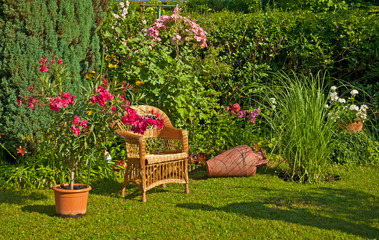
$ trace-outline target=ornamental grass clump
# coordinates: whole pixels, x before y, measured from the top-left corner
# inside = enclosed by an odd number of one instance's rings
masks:
[[[290,76],[282,74],[276,76],[277,82],[268,88],[269,93],[267,99],[273,110],[270,115],[265,115],[268,122],[273,132],[281,156],[289,165],[289,175],[292,180],[306,181],[311,183],[324,181],[327,174],[333,148],[333,133],[335,129],[335,125],[333,120],[327,117],[328,112],[325,106],[328,97],[324,95],[324,86],[325,76],[319,74],[315,77],[311,76],[298,76],[294,74]]]
[[[103,76],[96,78],[85,86],[82,86],[83,90],[81,96],[74,96],[69,92],[65,92],[65,84],[69,79],[60,78],[64,76],[65,67],[61,60],[56,61],[54,57],[50,62],[47,58],[41,58],[41,62],[40,71],[42,75],[40,83],[34,86],[30,86],[29,93],[20,95],[18,100],[18,104],[27,103],[28,107],[34,110],[38,107],[46,109],[52,117],[52,126],[42,130],[46,137],[46,142],[40,144],[46,144],[50,149],[54,149],[53,160],[57,162],[61,162],[67,165],[71,172],[71,176],[69,188],[73,190],[75,174],[80,164],[85,162],[89,164],[100,149],[105,149],[105,141],[108,135],[114,133],[109,124],[114,121],[119,120],[125,124],[130,125],[133,132],[143,134],[149,126],[160,128],[163,126],[163,119],[154,118],[148,118],[139,116],[136,111],[129,106],[130,102],[127,98],[130,91],[125,87],[125,82],[109,81]],[[56,71],[49,70],[55,68]]]

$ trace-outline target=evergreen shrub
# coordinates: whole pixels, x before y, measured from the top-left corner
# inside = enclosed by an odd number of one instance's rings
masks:
[[[17,97],[23,92],[28,92],[28,88],[37,81],[38,61],[41,56],[48,57],[53,53],[61,57],[66,64],[71,76],[70,91],[78,93],[81,85],[86,83],[81,74],[97,68],[100,62],[99,45],[99,39],[95,32],[105,13],[109,0],[85,0],[81,1],[71,0],[47,0],[21,1],[5,0],[0,2],[0,132],[4,134],[3,139],[7,147],[14,150],[20,143],[21,136],[27,138],[30,145],[41,133],[42,129],[48,125],[50,117],[39,110],[23,109],[17,108]],[[24,132],[26,136],[19,134]]]

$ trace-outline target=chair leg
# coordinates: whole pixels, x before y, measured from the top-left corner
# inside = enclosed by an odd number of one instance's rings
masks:
[[[123,185],[122,183],[121,196],[124,196],[125,194],[126,183],[127,179],[126,180],[127,176],[128,175],[125,175]]]
[[[185,185],[185,194],[189,194],[189,185],[187,182]]]
[[[125,170],[124,177],[124,181],[122,185],[121,194],[122,197],[123,195],[124,197],[125,193],[126,184],[129,178],[131,169],[131,165],[130,167],[129,164]]]

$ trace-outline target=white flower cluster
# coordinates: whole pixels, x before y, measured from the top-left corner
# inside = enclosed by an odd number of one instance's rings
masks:
[[[340,98],[339,97],[338,102],[342,103],[346,103],[346,100],[344,98]]]
[[[330,96],[330,100],[331,102],[336,101],[339,99],[337,92],[332,92]]]
[[[349,110],[354,111],[359,111],[359,107],[355,105],[351,105],[349,109]]]
[[[368,108],[367,105],[361,105],[361,107],[354,104],[354,98],[359,92],[355,89],[350,92],[351,97],[347,99],[338,97],[337,87],[332,85],[331,90],[329,97],[329,101],[330,107],[327,103],[324,107],[329,110],[328,116],[335,121],[340,118],[340,121],[363,121],[367,119],[367,114],[366,112]]]
[[[355,90],[353,90],[350,92],[352,96],[357,95],[359,92],[358,91],[354,89]]]

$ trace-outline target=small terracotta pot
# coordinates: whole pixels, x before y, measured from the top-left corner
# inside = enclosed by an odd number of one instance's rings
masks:
[[[86,214],[88,198],[88,194],[91,189],[90,185],[87,189],[85,184],[74,184],[74,188],[76,186],[80,187],[84,187],[83,189],[69,190],[59,187],[62,185],[57,185],[52,188],[55,194],[55,205],[57,214],[63,217],[80,217]],[[68,187],[68,184],[63,185]]]
[[[355,133],[361,131],[363,127],[363,123],[359,121],[356,122],[344,124],[341,125],[341,129],[343,129],[349,131],[351,133]]]
[[[245,145],[241,145],[231,149],[207,161],[207,171],[209,177],[234,177],[251,176],[255,175],[257,166],[267,164],[268,160],[263,149],[257,151],[253,151],[249,146]]]

